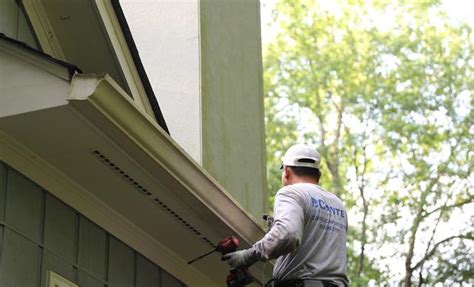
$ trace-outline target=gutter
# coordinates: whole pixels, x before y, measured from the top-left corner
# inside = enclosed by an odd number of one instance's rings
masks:
[[[71,85],[71,92],[67,100],[81,113],[87,118],[104,127],[112,122],[126,137],[130,139],[155,162],[168,171],[171,176],[186,188],[190,194],[201,202],[238,235],[250,245],[264,236],[264,231],[228,192],[176,144],[169,134],[164,133],[149,116],[140,112],[126,96],[118,96],[109,90],[120,90],[115,82],[107,75],[91,79],[91,75],[77,74],[73,77]],[[89,91],[94,92],[84,94],[85,86],[89,87]],[[103,128],[104,132],[109,133],[111,129]]]

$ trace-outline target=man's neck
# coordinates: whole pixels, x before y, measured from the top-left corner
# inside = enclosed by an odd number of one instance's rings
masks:
[[[319,184],[319,181],[315,179],[308,177],[296,177],[294,178],[293,178],[290,184],[303,183],[318,184]]]

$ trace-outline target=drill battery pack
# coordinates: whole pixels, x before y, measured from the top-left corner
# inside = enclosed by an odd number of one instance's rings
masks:
[[[242,268],[235,270],[231,270],[228,275],[226,281],[228,287],[238,287],[245,286],[248,284],[252,283],[254,280],[253,276],[250,273],[247,268]]]

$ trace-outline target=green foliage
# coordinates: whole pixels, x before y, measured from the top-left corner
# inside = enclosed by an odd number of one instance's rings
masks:
[[[278,169],[283,151],[296,141],[318,145],[323,161],[323,186],[343,198],[352,216],[349,238],[349,272],[355,286],[386,283],[388,277],[409,287],[412,279],[426,283],[449,281],[456,282],[457,278],[472,280],[473,273],[466,269],[454,270],[452,262],[462,262],[468,253],[461,251],[444,253],[440,258],[437,252],[451,242],[442,239],[472,232],[472,224],[450,234],[440,234],[438,227],[463,217],[456,210],[468,211],[473,204],[472,151],[474,147],[473,133],[474,53],[474,37],[469,26],[451,21],[440,9],[439,1],[347,1],[279,0],[273,12],[274,24],[279,33],[265,48],[264,67],[267,146],[270,191],[276,192],[280,184],[280,173]],[[390,261],[373,251],[387,246],[398,251],[400,265],[406,266],[404,278],[394,279],[389,269]],[[462,235],[458,242],[472,249],[472,240]]]

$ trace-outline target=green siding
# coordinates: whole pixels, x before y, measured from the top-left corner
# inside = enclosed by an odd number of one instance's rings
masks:
[[[78,263],[80,267],[90,271],[92,275],[102,280],[106,280],[105,276],[106,274],[106,261],[107,239],[106,232],[85,218],[81,218],[80,223],[79,234],[78,257]]]
[[[48,275],[48,271],[51,270],[72,282],[76,282],[75,277],[76,272],[72,264],[64,261],[64,260],[48,251],[44,251],[42,260],[41,273],[41,287],[50,287],[46,285],[46,279]]]
[[[25,15],[23,11],[18,4],[19,0],[0,0],[0,32],[11,38],[27,43],[31,47],[37,48],[37,46],[32,30],[27,21]]]
[[[138,254],[137,259],[137,263],[136,267],[137,277],[136,287],[151,287],[160,286],[160,271],[158,267],[142,256]]]
[[[18,12],[19,8],[17,3],[15,3],[15,0],[0,0],[0,32],[12,38],[16,38],[18,16]]]
[[[15,171],[10,169],[7,178],[8,183],[7,188],[7,200],[5,221],[12,226],[16,228],[30,238],[38,242],[40,241],[41,222],[42,218],[43,192],[38,186]]]
[[[166,272],[162,272],[161,277],[161,286],[166,287],[182,287],[181,283],[175,278]]]
[[[47,194],[46,201],[44,237],[44,243],[47,248],[58,254],[70,262],[74,262],[75,258],[75,248],[77,217],[74,211],[69,207],[57,199]]]
[[[40,259],[40,249],[38,245],[27,239],[8,229],[6,229],[4,235],[0,279],[0,286],[5,287],[37,287],[40,281],[39,275]]]
[[[111,236],[110,240],[109,257],[109,279],[110,286],[115,287],[125,287],[134,286],[135,256],[133,250],[121,242]]]
[[[6,167],[4,164],[0,162],[0,221],[4,221],[5,208],[6,200],[6,178],[7,172]]]
[[[3,225],[0,225],[0,283],[2,280],[1,278],[3,277],[2,272],[2,268],[3,256],[2,251],[3,241],[4,235],[3,237],[4,232],[4,228]],[[0,285],[1,287],[1,283]]]
[[[78,285],[81,287],[102,287],[106,286],[104,283],[97,279],[91,276],[85,272],[80,270],[78,276]]]
[[[27,21],[24,13],[22,9],[19,9],[18,28],[18,32],[17,36],[19,40],[27,44],[31,47],[36,48],[38,48],[36,42],[35,38],[33,34],[32,30]]]
[[[0,287],[46,287],[47,277],[50,270],[83,287],[180,287],[184,286],[181,282],[117,239],[35,184],[19,173],[9,168],[0,161]],[[4,222],[2,214],[6,214]]]

